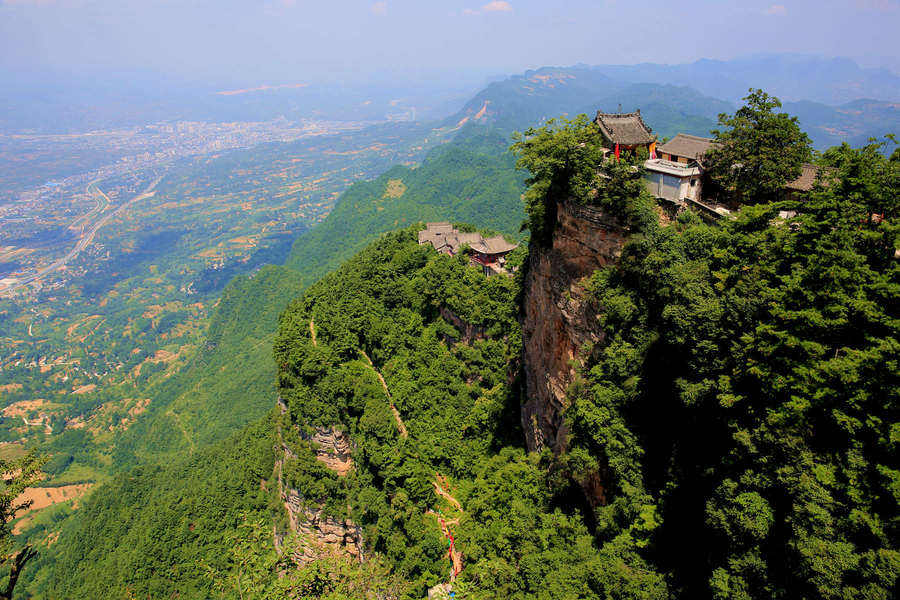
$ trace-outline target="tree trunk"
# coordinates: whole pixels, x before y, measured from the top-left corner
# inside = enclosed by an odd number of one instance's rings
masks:
[[[28,561],[37,555],[37,551],[33,549],[29,544],[21,550],[7,559],[12,561],[11,569],[9,574],[9,578],[5,589],[0,594],[0,600],[11,600],[15,586],[23,568]]]

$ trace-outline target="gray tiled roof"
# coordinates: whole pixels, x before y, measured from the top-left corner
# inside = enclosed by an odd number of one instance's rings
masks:
[[[508,252],[516,248],[518,244],[510,244],[501,235],[485,239],[479,232],[461,232],[455,229],[448,223],[427,223],[427,229],[418,232],[418,238],[419,244],[431,243],[435,249],[441,251],[445,248],[456,255],[464,246],[468,246],[477,252],[485,254],[499,254]]]
[[[678,133],[673,139],[657,148],[657,152],[665,153],[697,160],[701,159],[706,152],[717,145],[713,139],[680,133]]]
[[[799,177],[785,185],[786,189],[797,191],[810,191],[815,184],[819,171],[819,167],[815,165],[807,163],[804,163],[801,168],[801,173]]]
[[[651,143],[655,138],[651,129],[643,122],[639,110],[632,113],[603,113],[598,111],[594,121],[600,128],[605,138],[614,143],[625,145],[638,145]]]
[[[512,251],[513,249],[517,248],[518,244],[512,244],[506,241],[503,237],[498,235],[493,237],[484,239],[482,245],[485,250],[481,250],[474,247],[472,248],[487,254],[498,254]]]
[[[452,225],[448,222],[432,222],[430,223],[426,223],[426,230],[440,233],[445,234],[449,233],[453,231]]]

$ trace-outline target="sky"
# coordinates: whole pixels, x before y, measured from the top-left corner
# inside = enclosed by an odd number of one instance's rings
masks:
[[[202,79],[225,78],[242,85],[368,80],[386,77],[482,77],[515,73],[531,68],[580,64],[684,63],[701,58],[725,59],[761,53],[792,52],[854,58],[864,65],[892,67],[898,63],[897,35],[900,30],[900,0],[747,0],[740,2],[701,0],[676,1],[636,0],[171,0],[0,0],[0,72],[71,74],[136,70]]]

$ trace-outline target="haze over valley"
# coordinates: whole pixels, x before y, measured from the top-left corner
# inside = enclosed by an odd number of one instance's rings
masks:
[[[665,4],[493,2],[436,7],[396,1],[352,3],[340,10],[294,0],[222,5],[0,0],[0,458],[8,474],[0,598],[298,598],[601,597],[634,598],[890,597],[900,583],[897,531],[897,239],[900,91],[893,40],[900,17],[896,1],[834,4],[831,17],[807,2],[723,7],[701,2],[693,21]],[[671,198],[653,169],[683,177],[682,197]],[[696,445],[707,433],[712,455]]]

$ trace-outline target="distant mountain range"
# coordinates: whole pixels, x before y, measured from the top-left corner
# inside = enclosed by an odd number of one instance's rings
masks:
[[[633,67],[576,67],[564,68],[546,67],[490,84],[475,96],[446,123],[482,122],[503,131],[521,130],[560,115],[574,116],[580,113],[592,115],[598,110],[609,112],[641,110],[644,119],[662,139],[680,132],[706,136],[716,127],[718,114],[731,113],[740,105],[740,99],[734,102],[712,97],[706,89],[679,84],[674,74],[679,68],[656,65]],[[811,137],[816,148],[822,150],[845,141],[853,145],[863,145],[868,138],[900,132],[900,102],[879,100],[858,99],[836,106],[809,100],[785,101],[783,110],[799,118],[801,126]],[[603,69],[618,77],[625,75],[637,80],[639,74],[660,76],[660,81],[636,83],[614,78]],[[900,79],[885,71],[888,90],[891,78]],[[763,86],[769,93],[777,95],[777,84],[774,89]],[[742,83],[744,95],[751,84]],[[857,69],[865,73],[881,71]],[[684,76],[689,81],[704,81]],[[724,65],[715,61],[699,61]],[[712,70],[706,71],[712,79]],[[694,71],[686,69],[688,75]]]
[[[751,87],[761,88],[787,102],[804,104],[795,108],[807,128],[816,129],[817,146],[830,145],[846,133],[853,141],[897,120],[894,103],[900,103],[900,77],[886,69],[864,69],[850,59],[780,54],[723,61],[704,59],[688,64],[586,65],[558,68],[546,67],[491,83],[475,96],[455,118],[475,117],[488,100],[487,112],[498,127],[517,129],[564,112],[572,114],[597,106],[614,111],[620,102],[625,110],[640,106],[645,113],[665,118],[655,128],[668,133],[668,124],[679,122],[683,128],[700,133],[710,125],[696,116],[714,121],[718,112],[732,110]],[[246,91],[196,82],[180,82],[159,75],[116,73],[84,80],[59,76],[50,79],[32,76],[0,74],[10,85],[0,91],[0,133],[59,133],[134,126],[161,121],[263,121],[283,117],[293,122],[305,118],[360,121],[441,119],[463,104],[461,95],[470,84],[445,80],[365,83],[271,86],[246,84]],[[846,105],[862,100],[876,101],[863,107]],[[852,115],[860,115],[865,126],[853,122]],[[831,113],[816,104],[838,107]],[[505,108],[499,115],[498,102]]]
[[[846,58],[834,58],[789,54],[760,55],[725,61],[704,59],[689,64],[669,65],[662,64],[606,65],[585,67],[595,72],[620,81],[659,83],[690,86],[704,94],[736,102],[746,95],[748,88],[763,88],[769,93],[788,101],[806,100],[835,105],[861,99],[875,99],[900,102],[900,76],[886,69],[867,69]]]

